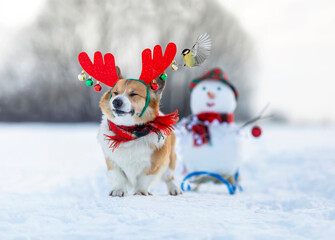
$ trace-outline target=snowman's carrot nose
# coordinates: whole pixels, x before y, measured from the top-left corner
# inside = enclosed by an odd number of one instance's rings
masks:
[[[208,96],[210,99],[214,99],[215,96],[212,92],[208,92]]]

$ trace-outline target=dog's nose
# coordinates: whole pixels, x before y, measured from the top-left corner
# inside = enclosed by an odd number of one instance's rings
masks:
[[[118,109],[123,105],[123,101],[119,98],[115,98],[117,99],[114,99],[112,103],[114,108],[117,109]]]

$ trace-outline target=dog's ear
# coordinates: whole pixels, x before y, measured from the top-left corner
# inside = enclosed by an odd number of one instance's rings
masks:
[[[159,77],[158,77],[155,79],[157,84],[158,84],[158,89],[154,91],[153,89],[152,91],[157,95],[161,95],[161,94],[163,91],[166,85],[166,81],[164,81]],[[149,83],[149,88],[151,89],[151,87]]]
[[[119,79],[123,79],[123,77],[120,69],[117,65],[115,68],[116,68],[116,72]]]

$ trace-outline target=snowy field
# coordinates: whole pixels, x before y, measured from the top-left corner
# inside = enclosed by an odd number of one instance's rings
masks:
[[[247,157],[240,169],[244,191],[233,196],[228,195],[226,187],[210,185],[201,187],[198,193],[185,193],[179,197],[168,196],[164,185],[159,185],[153,189],[154,196],[147,197],[130,195],[124,198],[112,198],[108,196],[109,188],[106,177],[105,163],[96,139],[97,125],[91,124],[0,124],[0,239],[259,239],[335,239],[335,128],[276,126],[263,126],[263,136],[259,139],[249,141],[246,153]]]

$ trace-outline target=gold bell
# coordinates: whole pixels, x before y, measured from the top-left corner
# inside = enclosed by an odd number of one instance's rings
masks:
[[[178,70],[178,66],[175,60],[173,60],[171,66],[172,70],[177,71]]]

